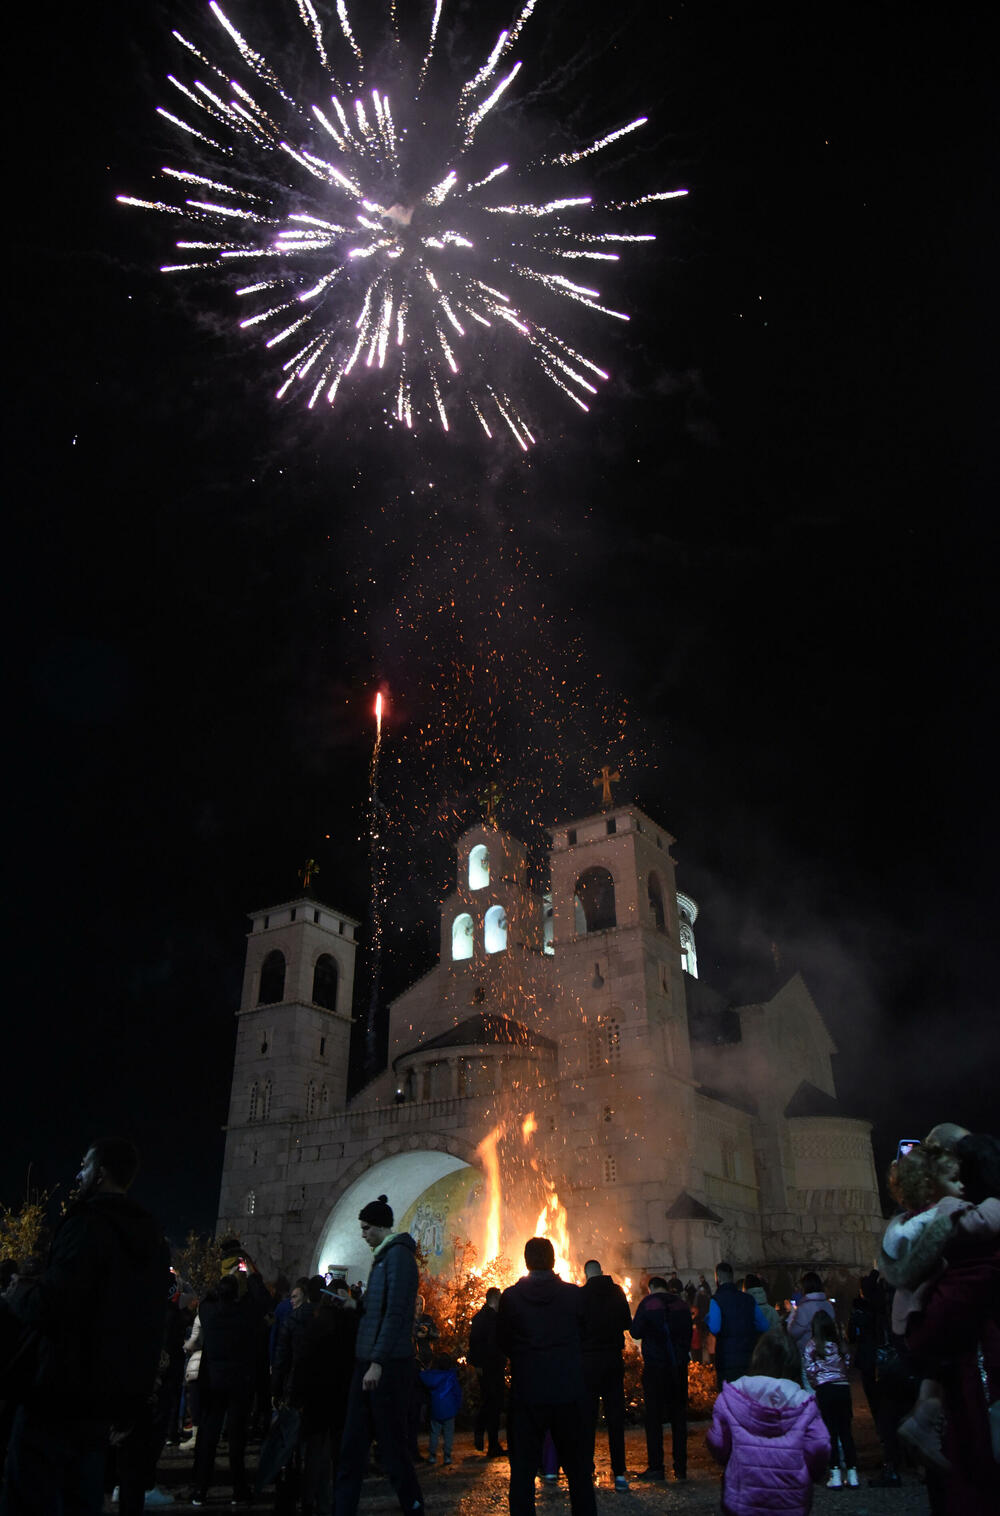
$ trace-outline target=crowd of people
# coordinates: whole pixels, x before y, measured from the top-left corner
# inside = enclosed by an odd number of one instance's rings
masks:
[[[235,1505],[274,1483],[276,1510],[299,1516],[355,1516],[373,1455],[406,1516],[422,1516],[425,1502],[417,1468],[451,1465],[456,1419],[474,1371],[474,1446],[488,1459],[508,1458],[510,1516],[534,1516],[536,1479],[566,1477],[573,1516],[595,1516],[595,1435],[603,1412],[614,1491],[667,1480],[663,1429],[669,1426],[671,1477],[687,1480],[689,1365],[712,1359],[718,1389],[706,1446],[722,1467],[721,1504],[727,1516],[808,1512],[816,1482],[845,1490],[861,1485],[853,1433],[849,1368],[856,1370],[881,1443],[884,1462],[869,1484],[899,1486],[901,1448],[923,1465],[932,1516],[981,1516],[1000,1510],[997,1383],[1000,1376],[1000,1142],[944,1123],[894,1164],[889,1184],[899,1209],[888,1226],[878,1262],[847,1309],[828,1298],[819,1275],[807,1272],[794,1299],[771,1303],[764,1280],[718,1262],[713,1290],[703,1275],[684,1284],[674,1272],[650,1277],[636,1309],[597,1259],[587,1260],[579,1287],[558,1277],[550,1240],[533,1237],[524,1246],[525,1275],[507,1289],[490,1288],[471,1322],[464,1354],[446,1354],[419,1291],[417,1250],[383,1194],[360,1209],[358,1225],[373,1257],[365,1288],[329,1274],[266,1284],[236,1237],[223,1240],[219,1277],[197,1297],[176,1275],[156,1222],[128,1194],[139,1163],[131,1142],[105,1138],[87,1150],[74,1198],[55,1232],[47,1263],[5,1262],[0,1307],[0,1430],[6,1448],[0,1516],[100,1512],[109,1496],[126,1516],[175,1501],[155,1477],[166,1442],[193,1453],[192,1505],[208,1503],[224,1431]],[[639,1344],[646,1466],[638,1475],[626,1469],[625,1354],[629,1342]],[[262,1442],[256,1468],[247,1468],[247,1444],[254,1434]]]

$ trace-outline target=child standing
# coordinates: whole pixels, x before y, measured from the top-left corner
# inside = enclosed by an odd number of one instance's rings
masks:
[[[813,1394],[802,1387],[800,1354],[782,1326],[769,1331],[759,1339],[751,1359],[750,1374],[723,1385],[716,1402],[706,1444],[723,1467],[722,1508],[724,1516],[806,1516],[812,1506],[812,1485],[824,1477],[830,1456],[830,1440]]]
[[[811,1335],[804,1352],[804,1367],[809,1384],[815,1390],[817,1403],[830,1437],[831,1447],[831,1470],[826,1487],[836,1489],[846,1485],[856,1489],[859,1485],[855,1448],[851,1427],[852,1405],[847,1373],[847,1356],[842,1347],[836,1322],[829,1312],[820,1311],[813,1317]]]
[[[448,1354],[441,1353],[434,1356],[432,1368],[420,1370],[420,1379],[429,1391],[431,1398],[428,1463],[433,1466],[436,1462],[438,1440],[442,1439],[443,1447],[442,1467],[448,1467],[451,1463],[455,1417],[462,1403],[462,1391],[454,1361]]]

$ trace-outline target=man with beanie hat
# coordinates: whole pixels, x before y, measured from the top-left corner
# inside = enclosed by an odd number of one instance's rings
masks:
[[[377,1441],[380,1461],[390,1480],[404,1516],[423,1512],[423,1497],[407,1448],[407,1415],[414,1374],[412,1330],[418,1282],[415,1240],[407,1233],[393,1232],[394,1216],[384,1194],[363,1207],[359,1214],[361,1235],[374,1254],[358,1329],[356,1358],[338,1464],[335,1494],[335,1516],[356,1516],[371,1440]]]

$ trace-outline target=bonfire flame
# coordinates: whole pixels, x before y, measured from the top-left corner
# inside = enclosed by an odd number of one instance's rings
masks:
[[[477,1147],[476,1154],[481,1159],[486,1175],[487,1203],[487,1217],[483,1256],[485,1263],[497,1258],[501,1255],[501,1184],[497,1145],[504,1131],[502,1122],[492,1130]]]

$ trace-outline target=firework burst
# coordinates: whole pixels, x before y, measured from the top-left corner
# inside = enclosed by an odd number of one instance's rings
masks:
[[[344,0],[337,0],[326,19],[312,0],[291,0],[296,72],[312,67],[309,85],[290,87],[218,3],[210,1],[212,40],[200,43],[173,32],[184,65],[168,75],[172,101],[158,109],[183,148],[178,162],[162,168],[163,198],[117,197],[125,204],[181,219],[186,228],[164,273],[222,278],[238,296],[240,327],[259,337],[279,379],[277,397],[298,393],[310,408],[335,402],[348,386],[368,386],[382,398],[386,412],[409,429],[426,419],[448,431],[464,410],[488,436],[510,433],[523,450],[534,441],[521,397],[524,375],[534,370],[585,412],[608,372],[565,334],[569,307],[626,322],[629,315],[608,305],[583,268],[613,269],[624,245],[653,242],[653,233],[622,220],[628,211],[685,193],[677,188],[597,205],[576,167],[646,123],[640,117],[572,150],[519,163],[502,158],[503,122],[522,63],[512,54],[537,0],[529,0],[476,69],[458,81],[437,61],[444,0],[431,0],[420,46],[402,37],[395,0],[391,0],[378,42],[368,50],[359,42]]]

